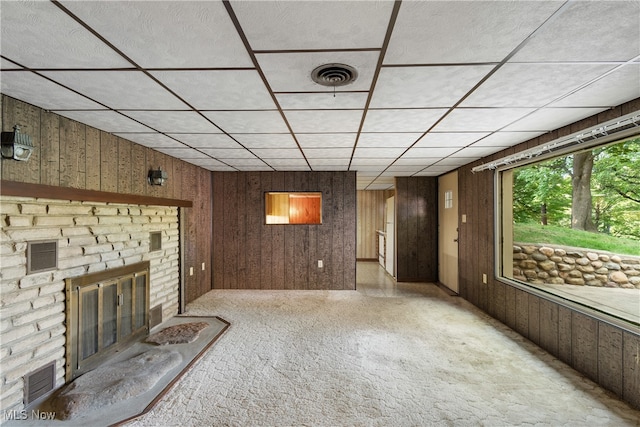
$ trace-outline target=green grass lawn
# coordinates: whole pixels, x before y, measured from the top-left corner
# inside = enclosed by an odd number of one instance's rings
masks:
[[[618,254],[624,254],[640,256],[640,241],[620,238],[604,234],[594,233],[554,226],[543,226],[539,224],[530,223],[514,225],[514,241],[524,243],[537,243],[554,244],[581,248],[607,251]]]

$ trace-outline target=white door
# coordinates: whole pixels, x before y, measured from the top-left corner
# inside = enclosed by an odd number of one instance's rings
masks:
[[[458,293],[458,181],[458,177],[457,172],[453,172],[439,178],[439,259],[439,282],[454,292]]]
[[[385,268],[391,276],[395,277],[395,197],[391,197],[386,200],[386,216],[385,231],[386,235],[385,244],[386,248],[385,263]]]

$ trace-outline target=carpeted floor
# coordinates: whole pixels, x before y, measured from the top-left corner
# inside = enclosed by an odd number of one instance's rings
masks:
[[[380,288],[362,283],[363,266],[358,264],[358,291],[211,291],[188,306],[188,315],[217,315],[230,322],[231,326],[215,345],[176,384],[150,412],[129,424],[133,426],[509,426],[515,425],[584,426],[640,426],[640,414],[567,366],[461,299],[449,296],[437,286],[428,284],[383,284]]]

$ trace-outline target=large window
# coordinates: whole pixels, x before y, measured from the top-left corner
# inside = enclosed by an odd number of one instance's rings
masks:
[[[640,326],[640,136],[571,153],[518,167],[505,167],[498,173],[501,219],[498,233],[501,250],[499,276],[539,290],[622,321]]]

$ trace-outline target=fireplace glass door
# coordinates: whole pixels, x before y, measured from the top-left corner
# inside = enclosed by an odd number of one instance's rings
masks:
[[[67,349],[68,367],[72,372],[71,379],[93,368],[103,361],[105,356],[118,349],[123,345],[148,332],[148,322],[149,274],[148,266],[146,270],[130,271],[135,269],[128,268],[114,277],[105,277],[105,272],[98,275],[92,284],[90,277],[84,276],[75,286],[71,278],[67,289],[69,308],[68,336],[70,340]]]

